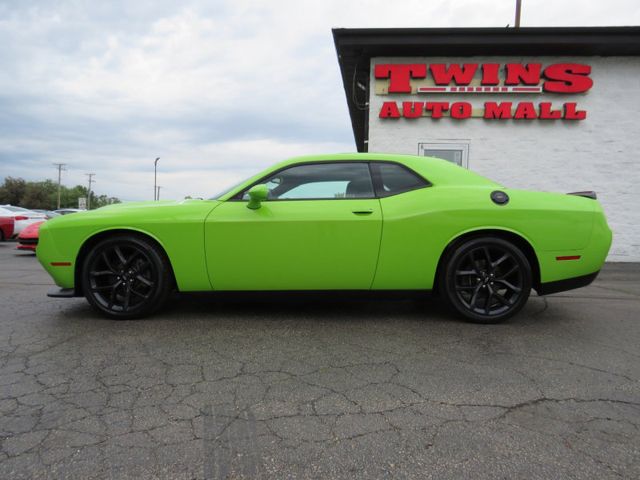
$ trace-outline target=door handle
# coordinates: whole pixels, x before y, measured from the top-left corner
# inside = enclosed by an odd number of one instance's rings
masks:
[[[351,213],[353,213],[357,215],[369,215],[373,213],[373,209],[367,209],[363,210],[356,210]]]

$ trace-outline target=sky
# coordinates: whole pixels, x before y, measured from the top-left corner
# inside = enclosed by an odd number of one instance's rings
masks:
[[[153,200],[153,160],[159,156],[158,177],[162,199],[183,199],[186,195],[206,198],[280,160],[297,155],[356,151],[330,28],[395,27],[504,27],[513,23],[515,0],[369,0],[271,1],[213,0],[112,0],[105,2],[90,0],[0,0],[0,180],[9,175],[30,180],[57,179],[56,163],[68,164],[61,180],[67,186],[87,183],[86,173],[95,173],[94,192],[129,200]],[[522,26],[640,25],[640,2],[634,0],[523,0]]]

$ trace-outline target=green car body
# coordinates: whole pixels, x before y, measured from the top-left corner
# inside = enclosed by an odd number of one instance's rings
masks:
[[[216,199],[157,202],[126,203],[53,219],[42,225],[37,252],[38,259],[60,288],[82,295],[80,281],[83,258],[99,240],[117,232],[130,231],[149,238],[163,250],[169,261],[178,291],[297,290],[432,290],[437,282],[439,265],[448,249],[461,239],[480,234],[496,235],[513,243],[527,256],[532,272],[532,286],[540,293],[548,293],[588,283],[602,267],[610,247],[612,235],[599,202],[582,196],[508,189],[447,161],[425,157],[382,154],[343,154],[294,158],[273,166],[249,179]],[[395,163],[425,179],[424,185],[404,192],[369,198],[301,199],[251,201],[239,198],[239,194],[273,174],[292,166],[334,162]],[[509,202],[500,204],[491,199],[494,191],[506,192]]]

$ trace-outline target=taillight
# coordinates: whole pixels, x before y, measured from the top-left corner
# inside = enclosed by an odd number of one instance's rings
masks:
[[[28,217],[24,216],[18,216],[14,217],[14,218],[16,222],[17,221],[28,220]]]

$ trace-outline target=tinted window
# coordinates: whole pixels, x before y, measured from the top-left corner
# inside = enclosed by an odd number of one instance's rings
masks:
[[[327,199],[370,198],[374,197],[373,187],[368,165],[364,163],[335,162],[331,163],[299,165],[281,171],[262,181],[269,189],[269,198],[274,200],[299,199]],[[248,199],[246,192],[242,198]]]
[[[385,196],[392,195],[427,186],[428,182],[414,173],[399,165],[391,163],[372,163],[373,167],[380,179],[382,188],[382,192],[378,192],[380,196]]]

